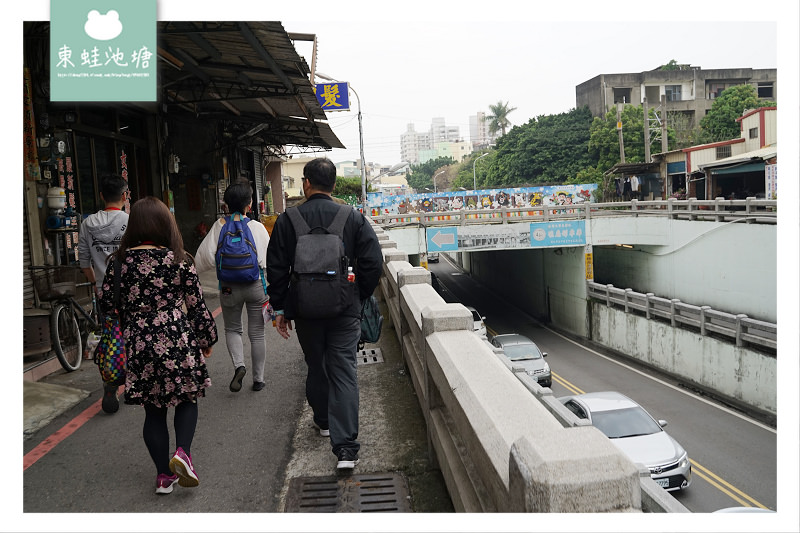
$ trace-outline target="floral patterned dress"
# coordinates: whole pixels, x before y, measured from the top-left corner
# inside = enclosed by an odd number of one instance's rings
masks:
[[[151,404],[157,407],[169,407],[204,396],[204,389],[210,386],[211,382],[201,349],[213,345],[217,340],[216,324],[203,300],[202,291],[194,265],[187,261],[176,265],[172,250],[164,248],[128,250],[121,266],[120,291],[120,313],[127,354],[127,366],[125,390],[125,404]],[[110,260],[100,294],[99,307],[106,312],[113,309],[113,284],[115,272],[114,262]]]

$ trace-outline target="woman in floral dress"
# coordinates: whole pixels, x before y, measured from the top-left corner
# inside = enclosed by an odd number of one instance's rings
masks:
[[[127,353],[127,369],[124,398],[126,404],[143,405],[145,412],[143,435],[145,443],[157,469],[156,493],[164,494],[172,492],[175,482],[187,487],[199,485],[199,480],[193,466],[190,451],[198,416],[197,398],[202,397],[211,383],[205,361],[217,339],[216,325],[204,301],[192,257],[183,248],[183,242],[173,216],[165,204],[155,197],[144,197],[132,206],[128,223],[118,251],[109,258],[107,273],[101,290],[100,307],[105,311],[114,309],[113,288],[116,271],[115,258],[120,260],[120,315]],[[174,422],[177,450],[170,456],[167,411],[170,406],[175,408]]]

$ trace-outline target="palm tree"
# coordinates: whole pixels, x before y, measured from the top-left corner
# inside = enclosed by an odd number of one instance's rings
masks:
[[[506,134],[506,130],[510,124],[507,115],[517,109],[515,108],[510,108],[507,101],[505,104],[499,100],[497,104],[489,106],[491,114],[486,117],[490,121],[489,126],[489,130],[492,135],[496,134],[500,130],[504,136]]]

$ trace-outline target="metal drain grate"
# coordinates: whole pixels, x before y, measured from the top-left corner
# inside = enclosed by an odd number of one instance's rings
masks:
[[[285,512],[411,512],[405,479],[399,473],[379,473],[375,474],[362,474],[345,477],[300,477],[290,479],[287,495]]]
[[[358,365],[364,365],[369,364],[380,363],[384,362],[383,356],[380,348],[373,348],[369,349],[360,350],[357,354],[357,361]]]

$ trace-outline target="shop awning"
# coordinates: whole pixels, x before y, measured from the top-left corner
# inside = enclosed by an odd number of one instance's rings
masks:
[[[750,172],[764,172],[765,164],[762,160],[761,162],[745,163],[735,165],[727,167],[715,168],[711,169],[711,173],[716,176],[747,173]]]
[[[305,60],[299,56],[289,36],[280,22],[174,22],[158,21],[160,103],[165,104],[169,113],[187,113],[199,119],[225,121],[227,130],[234,139],[245,141],[252,137],[274,147],[283,146],[298,147],[298,151],[325,150],[344,147],[327,123],[325,113],[317,101],[309,76],[310,70]]]
[[[712,174],[719,175],[749,172],[764,171],[765,161],[777,157],[777,146],[773,145],[752,151],[721,159],[705,164],[699,165],[699,170],[704,171],[711,171]]]

